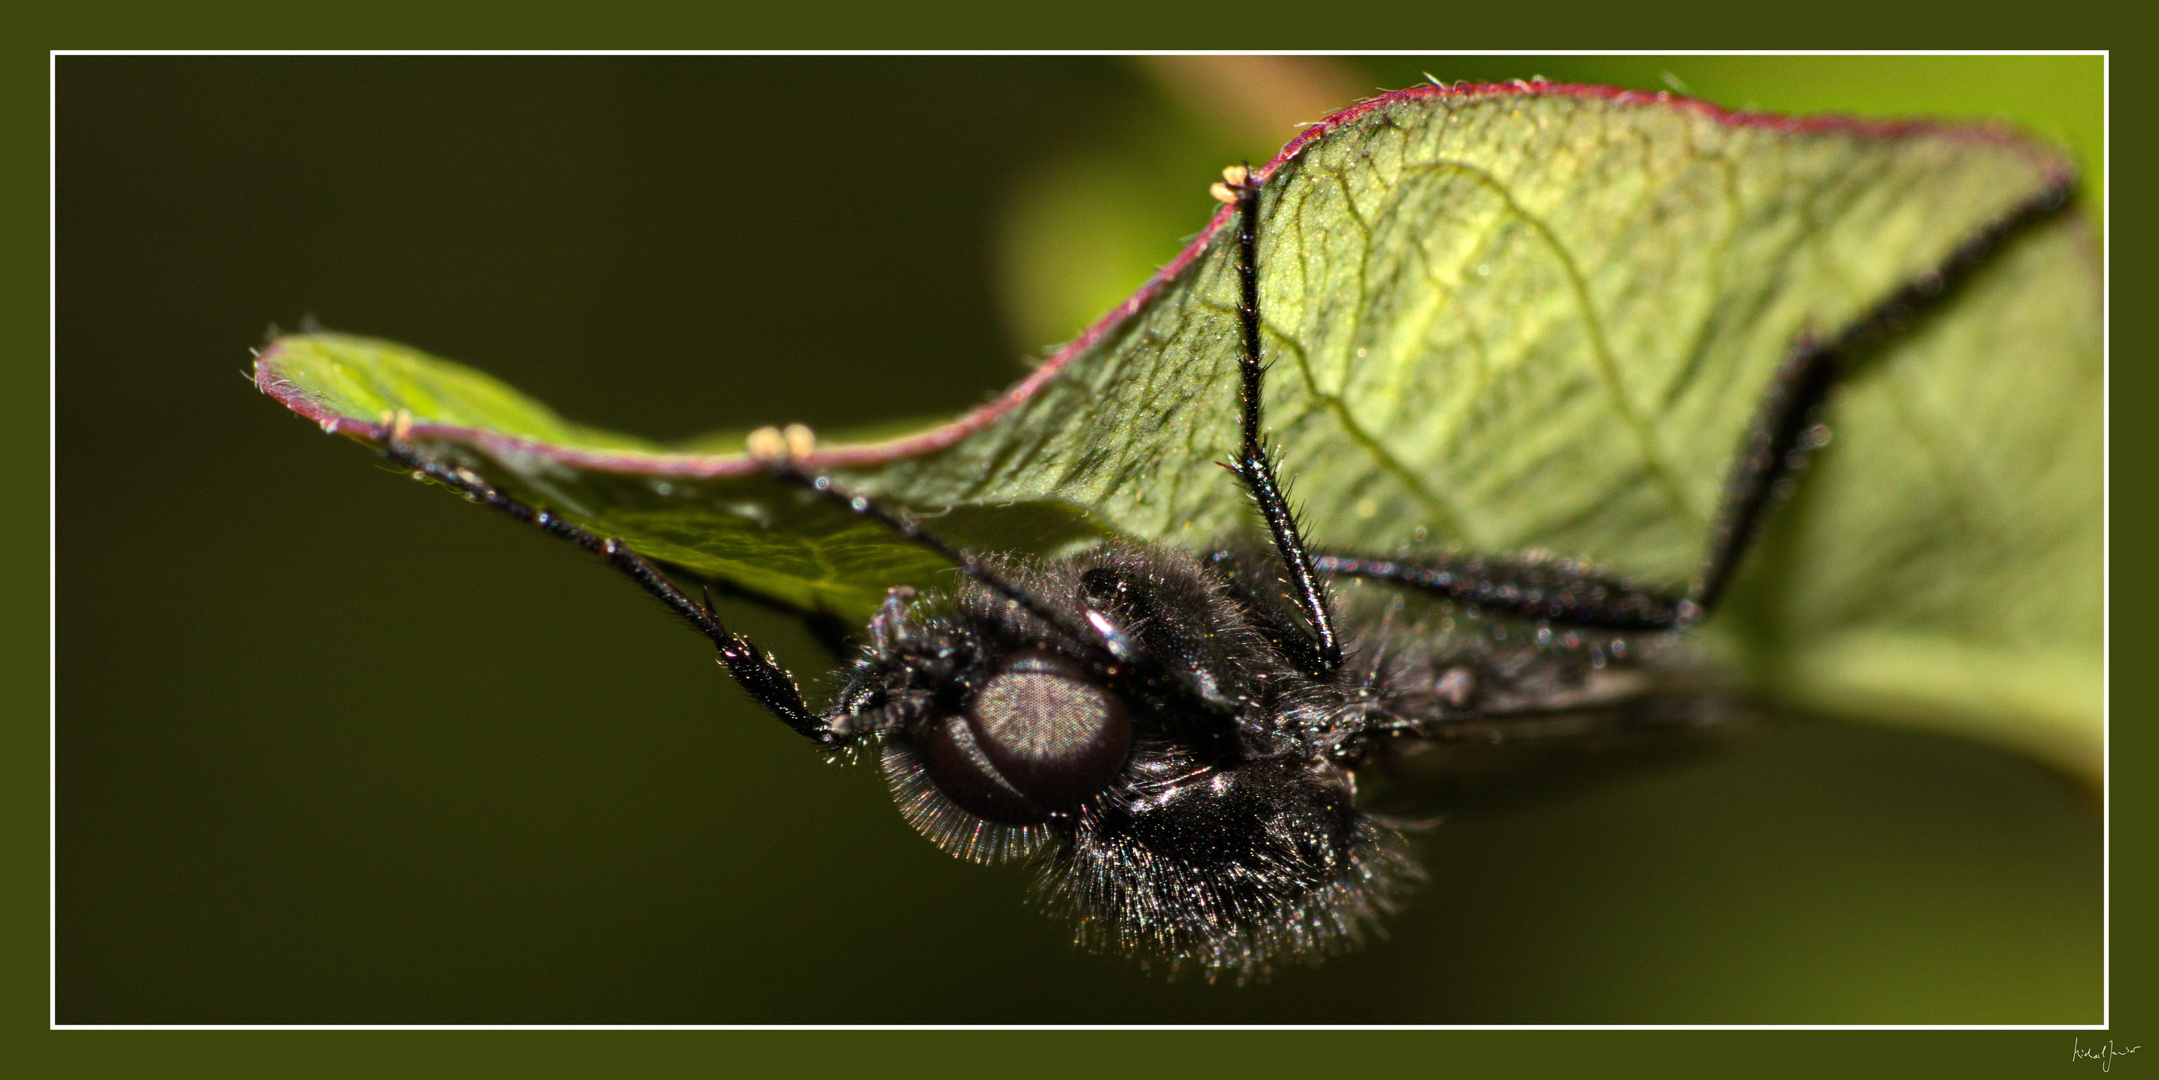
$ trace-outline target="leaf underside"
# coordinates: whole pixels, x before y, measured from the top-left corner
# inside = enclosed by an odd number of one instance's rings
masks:
[[[1533,86],[1403,90],[1317,124],[1263,171],[1261,294],[1269,361],[1268,422],[1308,534],[1319,549],[1373,552],[1542,550],[1582,558],[1639,581],[1680,586],[1696,568],[1735,450],[1775,367],[1796,338],[1833,334],[2015,207],[2067,179],[2068,167],[2047,149],[1995,128],[1736,116],[1693,102],[1576,87]],[[1835,715],[1938,725],[2015,746],[2095,780],[2101,767],[2103,561],[2100,280],[2084,219],[2064,213],[2027,230],[1845,377],[1828,412],[1834,434],[1776,515],[1709,631],[1745,677],[1771,696]],[[1147,287],[999,400],[951,424],[872,444],[826,437],[810,462],[857,491],[911,510],[952,540],[982,550],[1060,556],[1115,536],[1193,549],[1257,528],[1241,487],[1215,463],[1233,457],[1237,369],[1232,246],[1222,216]],[[944,562],[867,523],[775,483],[742,454],[678,450],[573,424],[484,374],[388,342],[317,333],[280,339],[257,360],[258,385],[327,429],[378,441],[391,414],[409,411],[413,444],[659,560],[795,607],[864,619],[891,585],[949,583]]]

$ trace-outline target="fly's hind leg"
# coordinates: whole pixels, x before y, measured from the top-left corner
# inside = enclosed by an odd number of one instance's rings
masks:
[[[1931,270],[1905,283],[1836,334],[1823,339],[1803,338],[1790,349],[1767,388],[1728,477],[1700,567],[1683,593],[1640,587],[1563,560],[1534,560],[1517,557],[1447,556],[1402,560],[1319,553],[1312,562],[1321,573],[1378,580],[1471,603],[1490,611],[1599,630],[1631,631],[1681,628],[1703,620],[1718,607],[1769,513],[1787,494],[1812,452],[1828,442],[1829,431],[1821,416],[1833,388],[1856,359],[1940,303],[2010,239],[2062,210],[2071,199],[2072,182],[2064,181],[2029,198],[1974,233]]]

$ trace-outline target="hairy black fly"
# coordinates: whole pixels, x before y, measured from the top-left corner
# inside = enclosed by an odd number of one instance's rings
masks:
[[[812,711],[789,673],[632,549],[502,495],[471,472],[420,457],[393,424],[384,453],[403,466],[602,556],[710,638],[740,687],[789,726],[828,750],[876,744],[903,816],[950,854],[977,861],[1035,859],[1043,901],[1072,920],[1080,944],[1240,982],[1283,960],[1317,958],[1371,933],[1421,875],[1399,823],[1360,804],[1359,783],[1417,773],[1460,787],[1500,756],[1601,748],[1639,734],[1690,731],[1728,718],[1730,702],[1673,661],[1672,638],[1714,611],[1767,511],[1826,433],[1818,414],[1846,359],[1974,266],[2012,230],[2062,204],[2066,190],[2050,191],[1959,248],[1944,264],[1832,338],[1795,344],[1773,380],[1736,459],[1699,573],[1683,591],[1644,589],[1566,561],[1522,557],[1387,559],[1307,550],[1265,441],[1256,243],[1260,181],[1242,166],[1227,170],[1214,195],[1235,208],[1241,346],[1240,448],[1229,468],[1249,492],[1267,539],[1199,553],[1117,543],[1059,562],[1035,562],[956,549],[902,513],[850,494],[801,466],[801,432],[754,442],[774,473],[949,558],[963,578],[948,597],[892,589],[828,707]],[[1436,598],[1474,618],[1473,632],[1445,632],[1404,612],[1405,595]],[[1359,603],[1339,605],[1330,581],[1374,583]]]

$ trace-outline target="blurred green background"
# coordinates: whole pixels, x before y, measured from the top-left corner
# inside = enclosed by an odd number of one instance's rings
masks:
[[[1799,723],[1736,753],[1493,820],[1448,822],[1420,841],[1433,878],[1383,943],[1253,989],[1165,983],[1080,951],[1023,902],[1024,872],[958,864],[910,832],[871,767],[837,768],[741,698],[697,639],[588,558],[383,470],[349,442],[322,437],[244,384],[248,345],[309,318],[479,365],[582,422],[665,438],[794,419],[826,429],[964,410],[1123,296],[1207,219],[1206,183],[1225,160],[1268,158],[1301,119],[1420,78],[1609,82],[1785,111],[2011,117],[2100,167],[2102,62],[2095,58],[1386,58],[1179,62],[1071,58],[59,58],[57,62],[58,1016],[62,1022],[2098,1022],[2102,987],[2102,844],[2095,797],[2022,759],[1914,732]],[[828,661],[789,620],[737,607],[727,617],[807,674]]]

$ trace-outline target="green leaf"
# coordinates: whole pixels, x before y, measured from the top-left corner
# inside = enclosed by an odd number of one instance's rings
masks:
[[[1735,116],[1695,102],[1582,88],[1529,86],[1400,91],[1316,124],[1263,172],[1261,282],[1269,358],[1268,420],[1313,542],[1333,550],[1553,550],[1647,582],[1682,584],[1695,568],[1734,452],[1776,365],[1796,338],[1835,333],[2016,207],[2065,181],[2068,167],[2051,151],[1996,128]],[[1709,628],[1714,642],[1762,690],[1809,709],[1886,721],[1930,723],[2006,743],[2096,778],[2101,734],[2101,476],[2099,282],[2091,235],[2079,217],[2062,214],[2020,235],[1965,284],[1854,370],[1832,401],[1833,444],[1818,455]],[[1055,557],[1117,535],[1194,549],[1255,527],[1242,490],[1221,468],[1237,437],[1233,251],[1217,222],[1137,295],[995,402],[954,422],[878,443],[829,439],[810,462],[860,492],[910,508],[964,546]],[[257,363],[261,387],[329,428],[374,441],[397,411],[410,412],[414,443],[663,561],[799,606],[864,618],[891,584],[949,581],[941,562],[868,524],[771,481],[724,436],[699,441],[694,454],[572,424],[481,374],[386,342],[316,334],[279,340]]]

